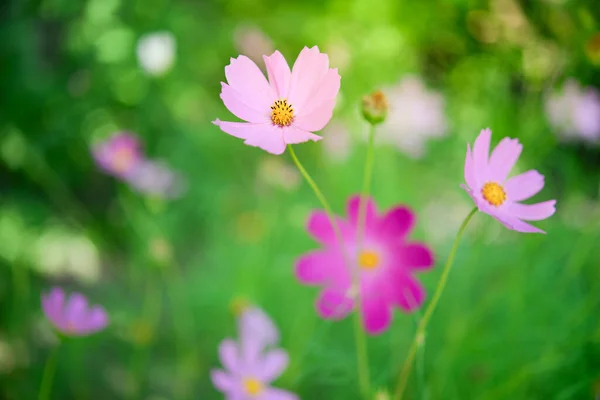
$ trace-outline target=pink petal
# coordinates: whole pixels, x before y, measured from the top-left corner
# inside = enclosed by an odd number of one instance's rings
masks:
[[[544,176],[535,170],[531,170],[511,178],[505,183],[504,188],[510,201],[517,202],[527,199],[541,191],[544,186]]]
[[[299,400],[298,396],[290,392],[281,389],[275,388],[267,388],[261,396],[260,400]]]
[[[507,137],[502,139],[493,151],[489,163],[489,180],[502,184],[505,181],[518,159],[522,150],[522,146],[518,141],[518,139],[511,139]]]
[[[432,251],[424,244],[416,243],[406,245],[403,249],[403,261],[404,265],[413,269],[427,269],[431,268],[434,264],[434,259]]]
[[[365,329],[369,334],[374,335],[384,332],[389,326],[392,319],[392,314],[390,305],[388,304],[380,294],[373,293],[371,298],[368,293],[362,300],[362,307],[363,321]]]
[[[365,226],[366,231],[370,231],[376,227],[377,219],[377,213],[374,201],[370,197],[364,200],[367,204],[362,204],[361,197],[357,195],[351,197],[347,204],[347,212],[349,219],[350,224],[358,229],[359,223],[358,219],[359,217],[359,207],[364,207],[364,215],[362,216]]]
[[[67,328],[73,328],[77,331],[85,327],[85,321],[88,303],[86,297],[79,293],[73,293],[67,302],[65,309],[65,322],[70,325],[72,325]]]
[[[298,280],[305,284],[311,285],[324,284],[334,273],[344,270],[344,264],[340,254],[330,251],[314,251],[304,255],[297,260],[295,272]]]
[[[396,275],[392,287],[392,298],[395,304],[407,312],[413,311],[420,307],[424,301],[425,297],[425,292],[423,288],[417,280],[407,275]]]
[[[331,112],[335,104],[335,100],[339,92],[341,78],[338,72],[337,68],[327,70],[327,71],[317,86],[316,92],[310,97],[310,101],[301,110],[297,115],[304,116],[312,114],[327,105],[330,105],[325,108],[330,108]]]
[[[354,308],[354,301],[346,295],[347,289],[337,288],[326,288],[321,293],[316,304],[317,311],[320,316],[325,319],[342,319]]]
[[[516,217],[508,215],[504,215],[500,216],[494,216],[509,229],[519,232],[526,233],[543,233],[543,234],[547,233],[540,229],[521,220]]]
[[[259,358],[261,352],[268,346],[277,344],[280,338],[278,330],[274,323],[262,309],[253,306],[243,312],[238,321],[238,326],[240,338],[242,358],[246,364],[253,365]]]
[[[239,358],[238,347],[235,341],[229,339],[225,339],[220,343],[218,351],[219,351],[219,358],[222,364],[227,370],[236,373],[239,369]]]
[[[545,219],[549,217],[555,213],[555,208],[556,200],[550,200],[544,202],[533,204],[527,204],[513,203],[507,206],[507,212],[516,217],[523,220],[533,221],[537,221]]]
[[[335,248],[340,247],[333,228],[325,211],[319,210],[317,211],[313,211],[310,216],[307,225],[307,231],[312,237],[320,243]],[[348,223],[340,218],[334,217],[341,232],[344,241],[351,238],[353,233]]]
[[[415,214],[407,207],[401,206],[390,210],[384,216],[379,222],[378,225],[377,230],[380,237],[385,240],[397,240],[406,237],[412,229],[415,223]]]
[[[275,51],[271,56],[263,56],[267,71],[270,85],[275,90],[276,94],[279,99],[285,99],[288,97],[288,93],[291,77],[290,67],[284,57],[279,51]]]
[[[246,56],[241,55],[236,59],[231,58],[231,63],[225,69],[225,74],[229,85],[239,93],[242,103],[255,105],[256,110],[270,110],[270,107],[276,99],[275,93],[258,67]]]
[[[235,89],[224,83],[222,83],[222,90],[220,96],[228,110],[234,114],[237,117],[243,120],[255,123],[266,123],[270,122],[269,108],[259,109],[256,107],[256,103],[244,103],[244,99]]]
[[[85,330],[89,332],[93,332],[101,330],[105,328],[108,324],[108,317],[105,310],[99,306],[95,306],[90,310],[85,323]]]
[[[465,180],[468,186],[473,189],[478,187],[479,185],[477,181],[473,163],[473,158],[470,146],[470,144],[467,144],[467,151],[464,169],[464,174]]]
[[[272,350],[264,354],[259,366],[256,369],[256,375],[259,380],[265,383],[269,383],[279,377],[287,367],[289,363],[289,359],[288,354],[284,351],[279,349],[277,350]]]
[[[335,106],[336,99],[332,98],[323,102],[319,106],[309,113],[301,116],[295,116],[294,121],[294,125],[303,130],[311,132],[321,131],[331,119],[333,114],[333,110]]]
[[[62,289],[55,287],[47,294],[42,294],[42,305],[43,311],[47,318],[55,325],[59,326],[59,327],[63,325],[64,321],[63,315],[64,313],[65,293]]]
[[[228,392],[233,390],[236,385],[236,380],[224,371],[219,369],[212,369],[210,373],[211,380],[216,389],[222,392]]]
[[[302,115],[302,109],[310,102],[312,97],[316,94],[322,79],[328,71],[329,63],[328,56],[320,52],[317,45],[310,49],[306,47],[301,51],[292,69],[289,94],[289,103],[293,105],[294,109],[298,115]]]
[[[287,127],[281,128],[283,131],[283,139],[286,144],[296,144],[306,142],[310,140],[315,141],[315,142],[321,140],[320,136],[316,135],[298,128],[293,125]]]
[[[473,150],[473,164],[475,176],[480,186],[488,179],[488,161],[491,136],[491,131],[489,128],[481,131],[475,142]]]
[[[259,124],[221,121],[218,119],[212,122],[225,132],[235,137],[245,139],[244,143],[250,146],[258,147],[270,153],[278,155],[284,153],[286,145],[283,140],[283,132],[279,127],[275,127],[269,123]]]

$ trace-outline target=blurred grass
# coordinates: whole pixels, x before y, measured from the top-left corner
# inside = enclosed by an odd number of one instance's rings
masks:
[[[6,399],[35,399],[49,346],[39,306],[39,293],[53,283],[80,290],[109,309],[113,323],[107,332],[66,344],[60,352],[53,399],[135,398],[154,399],[220,398],[208,379],[208,370],[218,366],[217,342],[236,333],[229,302],[242,295],[261,305],[278,324],[292,363],[278,383],[307,399],[353,400],[356,396],[355,355],[350,318],[335,324],[317,319],[312,306],[318,290],[298,285],[293,276],[294,258],[315,246],[304,230],[305,217],[319,204],[305,182],[287,189],[261,181],[256,172],[271,156],[222,133],[209,121],[229,117],[218,96],[224,66],[241,51],[233,43],[234,28],[246,22],[260,27],[291,63],[303,45],[316,45],[333,55],[334,48],[348,60],[341,71],[343,87],[334,119],[346,122],[353,145],[348,159],[333,163],[320,142],[296,146],[296,151],[338,213],[343,213],[346,198],[360,190],[367,128],[357,110],[361,95],[396,82],[407,73],[418,73],[446,97],[449,136],[429,142],[426,158],[413,160],[389,146],[377,146],[372,191],[380,209],[406,203],[419,213],[415,239],[433,243],[438,266],[444,262],[461,219],[468,212],[469,200],[460,188],[466,143],[485,127],[493,128],[495,144],[504,136],[519,137],[525,148],[517,169],[536,168],[546,175],[546,187],[536,199],[558,198],[557,215],[538,224],[549,235],[524,235],[506,231],[491,219],[478,213],[464,236],[447,290],[429,328],[424,363],[424,388],[412,376],[409,399],[587,399],[597,396],[600,376],[600,286],[599,193],[600,155],[598,147],[559,144],[543,113],[542,95],[570,75],[589,85],[599,86],[598,66],[585,54],[587,40],[598,31],[599,10],[594,1],[457,1],[377,0],[282,2],[251,0],[190,2],[97,0],[78,2],[49,0],[26,2],[10,1],[0,7],[0,74],[2,105],[0,112],[0,340],[9,344],[10,352],[0,355],[0,394]],[[146,152],[185,174],[190,186],[184,198],[168,202],[145,198],[96,170],[88,148],[93,141],[121,128],[135,132],[145,140]],[[42,236],[53,229],[91,240],[99,255],[100,279],[90,283],[77,269],[56,275],[40,269],[37,254]],[[374,387],[393,387],[415,329],[415,316],[397,313],[391,330],[368,341]],[[170,30],[177,39],[176,64],[163,78],[146,77],[135,60],[135,43],[143,33]],[[429,292],[436,284],[440,269],[421,276]],[[148,337],[147,329],[156,322],[156,332]]]

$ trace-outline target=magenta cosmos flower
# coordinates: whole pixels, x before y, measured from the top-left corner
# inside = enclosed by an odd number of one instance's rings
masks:
[[[273,323],[263,311],[255,307],[250,307],[243,312],[238,321],[240,338],[239,342],[227,338],[219,345],[219,358],[226,370],[216,369],[211,371],[211,378],[216,388],[225,394],[225,398],[231,400],[294,400],[299,399],[296,395],[287,391],[271,387],[271,383],[282,374],[289,362],[287,353],[280,349],[266,349],[277,343],[279,339],[279,334]]]
[[[310,140],[316,141],[322,138],[312,133],[321,130],[331,118],[340,86],[340,77],[336,69],[329,68],[329,58],[316,47],[310,48],[306,47],[301,51],[292,69],[279,51],[275,51],[271,56],[263,56],[268,74],[268,81],[254,62],[242,55],[235,59],[225,68],[227,83],[222,83],[221,98],[228,109],[237,117],[248,122],[225,122],[218,119],[212,122],[228,134],[245,140],[245,144],[263,149],[274,154],[282,154],[287,144],[301,143]]]
[[[408,237],[415,224],[415,216],[409,208],[401,206],[394,208],[380,216],[372,199],[367,199],[366,218],[363,246],[359,250],[357,239],[358,211],[361,197],[355,196],[350,199],[347,206],[348,219],[338,219],[344,240],[346,254],[353,266],[357,266],[360,282],[360,292],[361,308],[365,330],[371,334],[377,334],[386,330],[391,322],[393,307],[399,307],[408,312],[415,310],[423,303],[425,296],[424,290],[413,274],[428,269],[433,266],[433,254],[426,245],[409,241]],[[317,300],[316,307],[319,315],[327,319],[337,319],[345,317],[355,306],[352,285],[352,277],[350,269],[346,266],[342,251],[336,240],[334,232],[325,212],[316,210],[310,217],[307,227],[309,234],[323,245],[322,249],[311,252],[301,257],[296,264],[296,276],[303,284],[323,286],[323,290]]]
[[[520,203],[541,191],[544,186],[544,176],[535,170],[531,170],[507,180],[510,171],[516,163],[522,150],[522,146],[517,139],[506,138],[502,139],[490,155],[491,129],[483,129],[476,140],[472,151],[468,144],[464,172],[466,185],[460,185],[467,191],[480,211],[488,214],[503,224],[509,229],[521,232],[545,232],[525,222],[543,220],[554,214],[556,199],[534,204],[524,204]]]
[[[112,175],[122,179],[127,179],[136,169],[143,160],[142,152],[137,138],[131,134],[126,132],[116,133],[105,141],[98,144],[93,147],[92,152],[95,159],[98,164],[103,170]]]
[[[67,299],[65,293],[62,289],[54,287],[48,294],[42,294],[42,308],[45,315],[58,331],[69,336],[85,336],[104,329],[108,324],[108,316],[104,309],[100,306],[95,306],[89,307],[87,299],[82,295],[78,293],[74,293]]]

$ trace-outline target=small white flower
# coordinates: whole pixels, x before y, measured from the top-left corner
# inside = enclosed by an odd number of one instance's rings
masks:
[[[176,42],[175,38],[170,32],[164,31],[162,32],[157,32],[145,35],[140,38],[137,45],[137,56],[139,64],[148,74],[156,76],[162,75],[171,68],[175,60]]]

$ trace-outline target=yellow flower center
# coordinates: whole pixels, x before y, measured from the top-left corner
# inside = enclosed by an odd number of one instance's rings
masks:
[[[497,207],[501,205],[506,201],[507,197],[504,188],[500,185],[494,182],[488,182],[484,184],[481,193],[485,200],[490,204]]]
[[[257,395],[262,391],[263,387],[262,388],[262,383],[256,379],[252,378],[246,378],[248,379],[244,379],[244,388],[247,394],[252,395]]]
[[[281,100],[277,100],[271,107],[271,119],[274,125],[277,125],[281,127],[288,126],[293,122],[294,116],[294,112],[292,106],[288,103],[286,99]]]
[[[127,172],[134,162],[134,156],[133,152],[129,149],[125,148],[120,149],[116,150],[113,161],[113,168],[118,172],[122,173]]]
[[[376,268],[379,264],[379,258],[378,254],[372,251],[364,251],[360,253],[358,261],[360,267],[364,269],[370,270]]]

